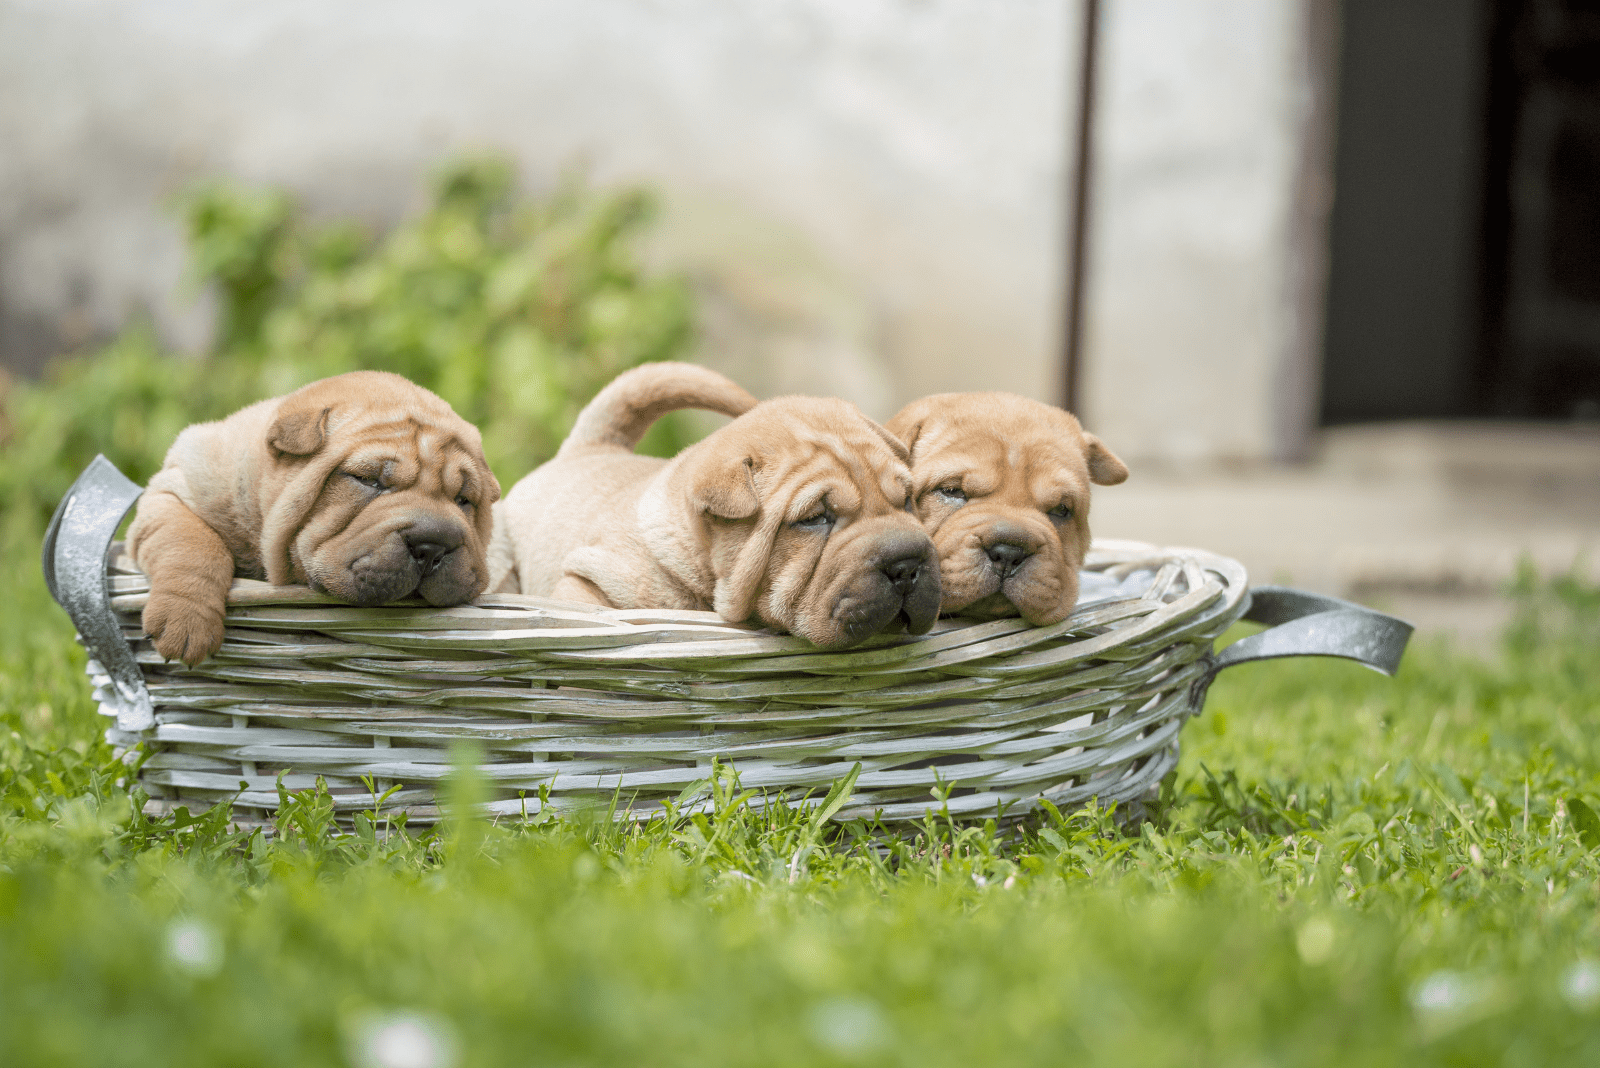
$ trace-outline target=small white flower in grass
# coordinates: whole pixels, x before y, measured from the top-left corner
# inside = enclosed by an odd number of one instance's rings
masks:
[[[452,1030],[446,1021],[430,1014],[405,1011],[366,1014],[357,1018],[348,1033],[347,1050],[350,1062],[357,1068],[452,1068],[458,1062],[458,1049]]]
[[[221,968],[223,957],[223,949],[216,935],[207,925],[195,920],[180,920],[172,922],[167,931],[165,949],[169,960],[182,970],[197,976],[214,976]]]
[[[1571,966],[1562,977],[1561,990],[1566,1000],[1575,1008],[1585,1011],[1591,1011],[1600,1005],[1600,965],[1591,960],[1580,960]]]
[[[821,1001],[812,1007],[808,1020],[810,1032],[817,1044],[839,1056],[866,1055],[886,1047],[891,1039],[889,1028],[877,1003],[869,998],[855,997],[839,997]]]
[[[981,875],[974,873],[972,878],[976,886],[980,888],[986,887],[988,882],[987,878]]]
[[[1335,942],[1335,931],[1331,921],[1322,917],[1316,917],[1309,920],[1300,927],[1296,934],[1296,948],[1303,962],[1309,965],[1316,965],[1326,962],[1331,956]]]

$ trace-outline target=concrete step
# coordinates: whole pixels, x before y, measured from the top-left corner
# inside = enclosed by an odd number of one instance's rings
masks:
[[[1172,468],[1136,464],[1125,485],[1096,489],[1090,522],[1096,535],[1202,547],[1241,559],[1256,582],[1283,582],[1412,615],[1421,632],[1450,634],[1470,646],[1490,641],[1509,614],[1502,594],[1525,561],[1547,576],[1575,568],[1591,582],[1600,582],[1600,426],[1485,423],[1403,423],[1325,430],[1315,462],[1298,467]]]

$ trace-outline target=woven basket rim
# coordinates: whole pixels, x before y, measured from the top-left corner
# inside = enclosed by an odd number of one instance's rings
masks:
[[[524,613],[529,620],[563,628],[579,623],[626,633],[657,625],[717,631],[726,639],[764,638],[774,654],[853,658],[866,648],[913,645],[974,627],[1021,631],[1035,628],[1015,616],[983,621],[941,616],[928,635],[880,634],[848,649],[831,651],[819,648],[805,639],[777,632],[755,621],[731,622],[710,611],[675,609],[613,609],[544,597],[511,593],[484,594],[467,604],[441,608],[413,596],[378,606],[360,607],[304,585],[280,585],[236,576],[227,595],[228,621],[247,619],[236,610],[267,606],[297,606],[326,608],[325,618],[379,619],[404,613],[464,625],[494,619],[514,620],[505,613]],[[1090,572],[1182,558],[1226,578],[1229,588],[1248,589],[1248,576],[1239,561],[1207,550],[1183,546],[1164,546],[1127,539],[1094,539],[1081,570]],[[150,585],[118,541],[109,553],[107,583],[112,608],[120,613],[143,609]],[[1062,624],[1114,602],[1110,599],[1080,602]]]
[[[1018,815],[1046,799],[1073,805],[1091,796],[1125,802],[1145,795],[1176,762],[1178,729],[1195,710],[1193,684],[1204,675],[1213,640],[1249,603],[1247,576],[1239,562],[1208,551],[1119,540],[1094,542],[1083,569],[1117,578],[1142,569],[1152,574],[1145,593],[1081,603],[1063,622],[1038,628],[1016,618],[977,622],[942,620],[928,635],[881,635],[848,650],[824,651],[799,638],[693,611],[607,609],[520,595],[492,595],[453,609],[410,603],[358,609],[306,588],[237,580],[229,596],[228,641],[215,659],[192,669],[166,664],[142,641],[136,654],[158,709],[155,727],[141,733],[108,731],[116,744],[153,743],[158,754],[140,774],[173,797],[223,797],[233,779],[252,783],[233,802],[258,818],[277,803],[262,777],[279,766],[345,783],[338,805],[345,815],[362,807],[351,785],[358,773],[404,784],[395,806],[424,823],[440,817],[431,792],[445,774],[449,738],[475,736],[491,740],[485,771],[502,789],[525,791],[487,806],[492,813],[529,812],[528,785],[547,780],[556,806],[633,790],[629,814],[645,818],[688,783],[703,778],[714,755],[731,756],[748,786],[773,790],[772,803],[797,803],[862,765],[857,787],[837,818],[916,819],[930,807],[913,796],[941,778],[972,784],[947,805],[952,814],[980,816],[1010,804]],[[128,637],[149,586],[142,575],[118,569],[106,581]]]

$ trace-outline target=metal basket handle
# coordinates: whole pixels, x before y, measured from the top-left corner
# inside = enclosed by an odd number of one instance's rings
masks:
[[[103,701],[115,709],[118,729],[137,732],[154,726],[153,706],[132,649],[124,637],[107,590],[107,554],[118,527],[144,491],[101,454],[86,468],[60,502],[47,528],[41,555],[45,581],[53,598],[66,610],[92,660],[97,663],[110,684],[100,686]]]
[[[1202,707],[1211,682],[1221,670],[1241,663],[1297,656],[1323,656],[1349,659],[1389,676],[1396,672],[1414,627],[1399,619],[1354,603],[1293,588],[1269,585],[1251,589],[1251,605],[1241,618],[1267,625],[1268,629],[1235,642],[1211,658],[1208,672],[1195,682],[1191,701],[1196,712]]]

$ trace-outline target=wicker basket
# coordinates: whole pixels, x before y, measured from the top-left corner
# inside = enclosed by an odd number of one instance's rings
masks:
[[[944,621],[925,637],[881,636],[849,652],[819,652],[807,642],[693,612],[595,610],[531,597],[492,596],[452,610],[405,603],[379,608],[351,608],[307,589],[239,580],[229,597],[227,638],[219,654],[194,669],[163,662],[139,630],[148,583],[107,545],[140,490],[101,458],[85,472],[58,511],[45,545],[45,574],[91,652],[90,670],[113,743],[147,750],[139,775],[156,808],[232,801],[241,819],[260,818],[278,805],[277,781],[297,790],[324,779],[340,813],[371,808],[376,792],[396,787],[385,805],[419,824],[439,818],[435,794],[461,741],[476,744],[495,813],[510,815],[615,802],[627,813],[646,816],[708,774],[713,757],[728,760],[770,802],[796,803],[860,767],[851,796],[835,818],[876,817],[888,823],[924,817],[932,788],[944,786],[952,815],[1020,815],[1047,798],[1059,806],[1130,800],[1148,795],[1177,761],[1179,732],[1219,668],[1249,659],[1304,654],[1345,656],[1392,673],[1411,629],[1404,623],[1347,603],[1273,587],[1250,594],[1242,565],[1212,553],[1098,541],[1085,564],[1086,586],[1124,584],[1108,599],[1082,605],[1063,623],[1036,628],[1014,619],[972,624]],[[1280,625],[1213,655],[1213,640],[1242,616]]]

